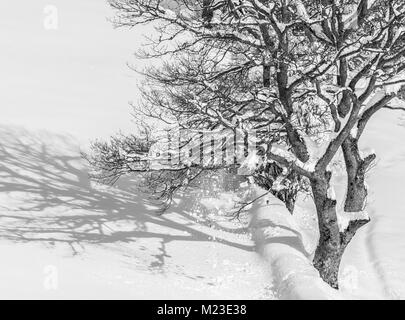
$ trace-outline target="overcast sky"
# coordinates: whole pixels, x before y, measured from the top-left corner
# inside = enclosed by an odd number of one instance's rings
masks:
[[[114,29],[107,18],[114,14],[104,0],[21,0],[19,1],[1,1],[0,6],[0,123],[23,125],[28,128],[44,128],[54,131],[63,131],[85,139],[107,136],[119,130],[128,131],[133,127],[128,101],[138,99],[136,84],[139,80],[139,76],[129,69],[125,63],[130,62],[138,64],[143,63],[134,59],[133,54],[139,47],[144,30]],[[58,16],[57,29],[48,29],[55,25],[52,19],[56,7]]]

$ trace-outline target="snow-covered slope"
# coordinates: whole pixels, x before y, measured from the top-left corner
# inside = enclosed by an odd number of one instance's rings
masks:
[[[192,189],[179,197],[170,212],[162,216],[156,213],[157,206],[143,194],[135,191],[133,182],[128,178],[113,188],[95,185],[88,180],[86,163],[81,159],[79,144],[73,137],[44,131],[27,130],[22,127],[0,125],[0,249],[2,256],[0,298],[232,298],[236,299],[265,298],[404,298],[405,286],[405,217],[403,213],[403,192],[405,149],[402,140],[405,135],[404,122],[394,113],[382,113],[371,123],[362,146],[374,146],[379,160],[369,175],[370,197],[368,208],[372,222],[360,230],[349,246],[342,262],[341,275],[341,295],[329,290],[321,283],[309,262],[316,243],[315,219],[309,201],[301,203],[295,216],[291,217],[275,199],[258,202],[252,209],[255,216],[252,241],[246,229],[236,223],[218,220],[224,207],[232,206],[232,194],[218,189],[218,181],[205,180],[200,189]],[[344,178],[336,180],[342,188],[336,188],[338,199],[343,195]],[[254,250],[266,258],[263,262]]]
[[[405,299],[405,211],[404,207],[405,155],[405,123],[400,112],[381,111],[370,123],[362,141],[363,150],[373,148],[377,155],[377,161],[375,166],[368,174],[368,180],[370,196],[368,201],[367,208],[371,218],[371,222],[360,230],[349,246],[344,260],[342,269],[343,281],[353,294],[362,297],[389,299]]]
[[[172,299],[247,299],[272,297],[271,283],[246,231],[235,223],[226,226],[205,219],[206,215],[198,200],[209,195],[207,186],[205,193],[198,190],[191,191],[178,199],[170,212],[164,215],[157,214],[155,205],[148,200],[145,194],[132,192],[133,182],[125,180],[114,188],[92,185],[88,179],[86,166],[79,153],[79,146],[74,138],[42,131],[31,131],[15,126],[0,126],[0,251],[1,255],[0,298],[130,298],[145,299],[161,298]]]
[[[124,28],[114,29],[109,19],[114,15],[106,0],[34,0],[20,0],[22,1],[0,1],[0,36],[1,41],[0,78],[1,96],[0,110],[2,117],[2,123],[19,124],[27,128],[45,128],[55,131],[64,131],[85,138],[107,137],[119,130],[128,131],[134,127],[129,114],[131,110],[127,101],[136,101],[139,94],[137,88],[138,75],[127,67],[127,63],[141,67],[146,62],[137,60],[132,56],[140,47],[143,38],[142,32],[148,33],[148,27],[142,27],[133,32]],[[56,24],[54,28],[48,29],[46,23],[52,18]]]

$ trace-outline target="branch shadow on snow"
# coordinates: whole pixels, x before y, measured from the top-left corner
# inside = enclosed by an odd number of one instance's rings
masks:
[[[166,245],[173,241],[214,241],[243,250],[254,251],[253,245],[247,245],[220,238],[213,240],[210,234],[196,229],[196,220],[185,212],[179,211],[182,222],[173,221],[170,215],[157,215],[155,208],[143,194],[132,192],[130,180],[123,181],[116,187],[96,186],[89,181],[86,164],[80,156],[80,151],[75,142],[69,137],[44,133],[34,134],[24,129],[17,128],[0,127],[0,204],[0,241],[29,242],[36,242],[54,245],[61,243],[69,245],[72,249],[74,255],[78,253],[77,248],[84,248],[86,244],[96,244],[131,243],[141,239],[159,239],[161,246],[150,268],[162,267],[167,256]]]
[[[276,244],[276,245],[288,247],[300,253],[308,259],[312,258],[314,248],[307,248],[305,244],[309,239],[304,240],[305,236],[302,232],[297,230],[297,226],[293,227],[294,223],[292,223],[293,218],[292,217],[284,206],[279,203],[279,200],[273,199],[275,203],[270,204],[270,198],[268,202],[262,200],[255,204],[255,208],[253,211],[253,218],[251,224],[253,232],[253,238],[256,244],[258,251],[263,251],[263,248],[269,245]],[[278,205],[278,210],[271,212],[268,208],[269,205]]]

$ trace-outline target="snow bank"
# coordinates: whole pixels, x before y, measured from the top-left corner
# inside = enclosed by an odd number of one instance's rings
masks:
[[[278,299],[314,299],[318,300],[333,299],[343,299],[342,295],[322,281],[317,270],[313,267],[310,259],[312,252],[308,249],[310,245],[304,233],[299,231],[298,225],[281,202],[277,202],[275,198],[270,195],[263,197],[254,204],[252,208],[252,215],[251,228],[253,237],[258,251],[267,262],[270,268],[273,280],[273,290],[278,293]],[[258,188],[255,191],[258,197],[263,191]]]

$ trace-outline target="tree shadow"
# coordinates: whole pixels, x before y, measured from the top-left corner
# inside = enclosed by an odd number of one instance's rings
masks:
[[[276,215],[265,215],[255,216],[251,223],[251,227],[254,228],[253,237],[257,246],[261,249],[268,244],[283,244],[303,254],[306,258],[311,259],[312,253],[308,251],[304,244],[304,235],[289,225],[287,218],[291,218],[288,211],[284,206],[279,206],[282,208]],[[256,204],[259,208],[257,212],[265,210],[267,205],[270,205],[263,200]],[[281,220],[276,218],[280,217],[280,212],[286,218]]]
[[[213,241],[244,250],[253,251],[253,245],[242,244],[218,237],[214,241],[209,233],[197,229],[197,220],[184,211],[180,211],[181,207],[175,208],[183,219],[179,222],[172,218],[174,212],[164,215],[159,215],[146,195],[133,191],[133,178],[129,177],[120,182],[115,188],[111,187],[95,185],[89,181],[87,164],[80,156],[78,144],[70,137],[45,133],[34,134],[22,128],[8,127],[1,126],[0,131],[0,205],[0,241],[27,242],[36,242],[48,244],[64,243],[71,247],[74,255],[79,254],[78,247],[84,248],[86,244],[132,243],[140,239],[159,239],[161,246],[150,268],[162,268],[168,255],[166,251],[167,243],[174,241]]]

